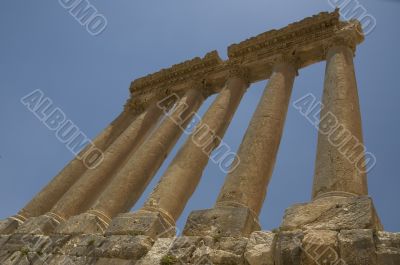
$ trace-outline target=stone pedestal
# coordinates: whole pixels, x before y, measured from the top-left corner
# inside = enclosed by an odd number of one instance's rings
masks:
[[[382,230],[383,228],[374,206],[371,198],[367,196],[349,197],[336,197],[332,196],[330,197],[320,198],[308,203],[297,204],[287,209],[282,223],[280,229],[284,231],[298,229],[307,230],[311,229],[316,230],[335,230],[335,231],[355,229],[369,229]]]
[[[66,222],[62,223],[56,228],[55,233],[58,234],[74,235],[83,234],[104,234],[105,231],[108,225],[106,222],[97,216],[89,213],[84,213],[79,215],[69,218]]]
[[[249,236],[254,231],[262,230],[258,222],[258,218],[252,213],[250,209],[243,207],[231,207],[227,206],[225,207],[217,207],[210,209],[194,211],[190,214],[183,231],[183,235],[188,236],[201,236],[224,237],[230,237]]]
[[[61,222],[57,220],[53,217],[52,216],[42,215],[43,216],[29,218],[26,222],[20,225],[16,232],[16,233],[23,234],[28,234],[47,235],[51,233],[52,233]]]
[[[162,216],[159,212],[155,212],[145,211],[142,210],[137,212],[131,213],[127,213],[121,214],[114,218],[111,223],[106,232],[106,235],[144,235],[148,236],[152,238],[159,238],[170,237],[175,236],[176,232],[174,224],[171,224],[171,221]]]

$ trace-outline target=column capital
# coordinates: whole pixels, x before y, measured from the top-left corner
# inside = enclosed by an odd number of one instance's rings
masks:
[[[193,81],[192,81],[188,83],[187,88],[183,94],[187,93],[185,92],[191,89],[199,90],[204,99],[206,99],[215,92],[213,89],[213,87],[211,85],[205,78],[201,77],[196,77],[198,78],[194,78]]]
[[[146,108],[148,104],[145,104],[145,102],[143,102],[134,98],[129,98],[124,105],[123,111],[128,113],[130,112],[136,114],[138,114],[144,111]]]
[[[342,28],[338,32],[335,36],[325,41],[324,49],[325,57],[327,56],[329,50],[334,47],[343,46],[347,47],[351,49],[354,56],[356,49],[357,45],[364,41],[364,35],[362,31],[362,27],[359,21],[350,21]]]
[[[238,78],[243,80],[247,85],[248,87],[250,84],[250,75],[249,70],[245,67],[237,64],[233,64],[229,66],[229,72],[227,77],[227,81],[228,80],[232,78]]]
[[[300,59],[296,55],[295,51],[291,51],[293,52],[283,53],[278,54],[273,57],[272,58],[270,63],[273,70],[275,70],[282,65],[289,65],[293,67],[295,72],[297,76],[300,62]]]
[[[327,58],[328,54],[328,53],[332,48],[342,46],[349,48],[350,48],[353,54],[353,56],[355,55],[357,43],[355,39],[353,37],[349,36],[337,36],[333,38],[328,42],[327,43],[324,48],[324,57]]]

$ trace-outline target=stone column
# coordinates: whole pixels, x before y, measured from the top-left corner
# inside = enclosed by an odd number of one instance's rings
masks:
[[[106,150],[109,145],[115,140],[135,117],[135,112],[127,108],[125,108],[123,112],[106,128],[93,140],[92,144],[87,146],[69,163],[60,171],[58,175],[54,177],[52,181],[35,196],[17,215],[10,217],[8,221],[4,223],[4,228],[10,229],[12,226],[14,230],[19,225],[17,224],[25,222],[27,218],[39,216],[49,211],[54,205],[82,175],[82,174],[88,170],[88,165],[86,165],[84,158],[93,148],[97,148],[99,150]],[[0,231],[5,230],[0,228]]]
[[[204,116],[178,153],[164,174],[142,209],[134,213],[137,222],[126,228],[136,234],[145,234],[149,236],[156,237],[170,230],[172,233],[176,221],[181,214],[187,202],[195,190],[198,184],[209,159],[209,155],[219,144],[224,135],[248,85],[244,73],[241,69],[235,69],[226,84]],[[117,217],[108,231],[112,233],[114,223],[121,222]]]
[[[282,60],[274,68],[269,82],[253,116],[238,152],[240,164],[228,174],[214,209],[197,211],[193,212],[189,217],[183,233],[187,235],[243,236],[249,235],[252,231],[260,229],[258,222],[258,215],[264,201],[268,184],[271,177],[282,133],[296,71],[292,64]]]
[[[130,153],[135,152],[136,148],[143,142],[150,131],[157,123],[163,111],[154,103],[134,120],[125,130],[104,153],[104,159],[96,168],[86,171],[81,177],[62,197],[49,212],[42,216],[36,218],[32,218],[23,225],[20,229],[22,231],[28,231],[36,225],[38,228],[45,227],[42,231],[50,232],[56,226],[52,224],[60,223],[72,216],[76,215],[88,209],[103,190],[112,177],[114,173]]]
[[[146,187],[181,135],[185,127],[190,121],[195,112],[200,106],[204,99],[201,88],[197,86],[188,90],[184,96],[179,100],[168,115],[164,119],[158,128],[151,134],[143,145],[133,154],[129,158],[123,166],[118,172],[88,212],[72,218],[64,225],[60,226],[57,230],[60,233],[82,233],[84,232],[101,233],[103,229],[107,227],[113,217],[120,213],[124,213],[130,210],[130,209],[139,198]],[[99,231],[99,223],[102,227]]]
[[[313,189],[313,198],[317,198],[322,196],[335,195],[343,196],[364,195],[368,194],[367,187],[366,173],[364,166],[364,150],[359,102],[353,60],[355,46],[344,41],[332,45],[327,51],[327,59],[323,97],[322,101],[323,105],[320,114],[320,120],[315,171]]]

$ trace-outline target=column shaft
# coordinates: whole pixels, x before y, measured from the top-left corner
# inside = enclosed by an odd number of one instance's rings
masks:
[[[149,182],[161,165],[164,160],[179,138],[182,133],[184,128],[190,120],[194,113],[199,107],[204,99],[201,93],[200,89],[190,89],[179,101],[172,110],[170,115],[166,117],[160,125],[147,140],[130,158],[101,195],[92,208],[91,212],[95,214],[100,214],[109,218],[115,217],[118,213],[127,212],[139,198]]]
[[[151,130],[157,123],[163,111],[154,104],[137,117],[104,153],[104,159],[101,164],[94,169],[88,170],[71,188],[58,202],[51,210],[51,213],[55,214],[63,218],[67,218],[82,212],[88,209],[101,192],[112,177],[113,173],[125,160],[129,153],[134,152],[136,148],[140,145]]]
[[[236,77],[231,77],[204,116],[178,153],[166,171],[158,184],[148,199],[145,204],[144,209],[161,212],[165,214],[174,221],[180,216],[187,202],[195,190],[198,184],[209,159],[209,154],[217,147],[224,135],[248,85],[243,79]]]
[[[364,149],[361,124],[361,118],[357,88],[353,60],[353,53],[352,49],[344,45],[332,46],[328,51],[323,96],[323,106],[320,115],[321,119],[318,140],[316,162],[313,189],[313,198],[334,193],[344,195],[364,195],[368,193],[367,188],[366,174],[363,168],[364,160]]]
[[[66,166],[65,166],[61,172],[27,204],[19,213],[15,218],[19,219],[23,221],[28,218],[41,215],[49,211],[54,205],[82,175],[88,168],[81,159],[84,155],[92,146],[87,146]],[[135,116],[133,112],[129,112],[128,110],[124,110],[116,119],[93,140],[93,145],[100,150],[105,150],[122,132],[128,126]]]
[[[293,84],[296,73],[295,67],[287,63],[281,63],[275,67],[272,75],[254,114],[239,149],[238,154],[240,161],[239,165],[229,174],[226,179],[217,201],[217,205],[232,206],[240,206],[249,208],[257,217],[264,201],[268,183],[271,177],[283,129]]]

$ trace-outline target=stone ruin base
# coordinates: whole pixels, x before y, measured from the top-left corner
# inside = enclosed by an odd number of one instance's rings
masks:
[[[0,265],[40,265],[44,264],[55,265],[169,265],[173,264],[220,265],[342,265],[400,265],[400,233],[383,232],[371,199],[366,196],[352,198],[333,197],[317,199],[309,203],[294,205],[286,211],[281,227],[273,231],[257,231],[245,236],[227,235],[188,236],[157,238],[131,233],[116,235],[104,234],[78,235],[64,234],[36,235],[17,231],[9,235],[0,235]]]
[[[330,230],[288,231],[258,231],[251,234],[250,238],[242,237],[193,237],[161,238],[154,240],[145,236],[134,236],[128,235],[110,236],[90,235],[70,236],[56,235],[50,236],[17,234],[0,237],[0,265],[40,265],[44,264],[55,265],[136,265],[203,264],[215,264],[226,265],[230,264],[251,265],[311,265],[315,264],[356,265],[400,265],[400,233],[376,232],[370,229],[356,229],[354,230],[345,230],[338,232]]]

